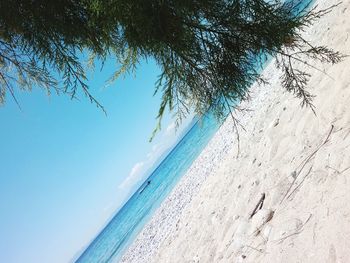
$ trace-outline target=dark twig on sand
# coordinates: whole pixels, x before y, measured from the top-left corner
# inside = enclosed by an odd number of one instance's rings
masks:
[[[298,174],[300,174],[300,173],[305,166],[316,154],[329,140],[330,136],[334,129],[334,125],[332,123],[331,127],[330,131],[329,131],[327,136],[324,142],[311,154],[305,159],[304,160],[299,166],[301,166],[300,170]]]
[[[263,193],[257,204],[251,214],[249,218],[250,219],[256,214],[258,210],[262,209],[263,204],[265,199],[265,193]]]
[[[297,231],[293,233],[279,239],[274,242],[276,242],[281,243],[286,240],[286,239],[295,235],[297,235],[301,233],[304,229],[304,226],[308,223],[312,216],[312,214],[310,214],[306,221],[305,221]]]
[[[307,173],[302,180],[293,190],[287,197],[288,200],[293,194],[294,193],[296,192],[296,189],[297,191],[305,180],[307,176],[311,173],[312,167],[313,166],[311,166]]]
[[[341,174],[350,169],[350,166],[346,168],[341,171],[338,170],[334,168],[327,165],[326,168],[328,168],[335,171],[336,173],[340,175]]]
[[[260,253],[263,253],[263,249],[261,247],[260,249],[249,245],[245,245],[245,247],[252,249]]]
[[[331,126],[331,128],[326,138],[321,145],[320,144],[314,152],[313,152],[301,162],[299,166],[298,165],[299,170],[296,175],[293,181],[283,197],[280,202],[280,204],[284,201],[287,196],[289,197],[290,196],[289,193],[298,177],[301,173],[303,169],[304,169],[306,165],[316,154],[329,140],[330,136],[333,131],[334,127],[333,123]],[[312,172],[311,171],[311,168],[310,170],[308,173]],[[304,181],[306,177],[305,175],[305,178],[302,180]],[[299,185],[296,187],[299,187],[300,183]],[[293,193],[295,190],[294,188]]]

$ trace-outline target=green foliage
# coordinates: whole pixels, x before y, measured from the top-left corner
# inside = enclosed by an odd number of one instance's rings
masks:
[[[87,26],[89,18],[84,10],[84,6],[71,0],[55,1],[40,0],[36,1],[9,1],[5,0],[0,2],[0,48],[1,68],[0,72],[1,90],[0,102],[4,101],[6,89],[14,96],[14,87],[29,90],[34,86],[44,87],[49,93],[53,89],[58,92],[62,91],[74,97],[78,87],[93,101],[99,105],[97,101],[89,94],[87,85],[85,83],[86,78],[84,69],[78,59],[77,54],[86,47],[97,53],[102,53],[105,47],[99,40],[101,36],[96,28]],[[54,75],[61,75],[61,84]]]
[[[287,2],[256,0],[195,0],[191,1],[177,0],[87,0],[75,1],[71,0],[55,1],[40,0],[32,1],[15,1],[3,0],[0,4],[0,104],[4,101],[6,90],[14,96],[14,89],[18,87],[29,90],[35,85],[51,90],[68,93],[73,97],[80,88],[97,106],[102,107],[88,91],[85,72],[77,56],[83,51],[91,54],[90,65],[96,59],[104,60],[109,56],[114,56],[120,65],[109,81],[113,81],[121,75],[134,70],[141,58],[154,58],[162,72],[156,84],[156,92],[161,92],[163,96],[158,115],[159,122],[156,131],[160,128],[160,123],[166,108],[173,111],[179,121],[191,111],[201,115],[211,109],[219,119],[225,116],[229,110],[234,109],[237,102],[249,98],[248,87],[255,81],[264,81],[259,75],[259,71],[267,56],[278,56],[277,64],[284,72],[282,83],[286,89],[302,99],[304,105],[312,106],[312,97],[305,89],[309,75],[305,72],[294,70],[293,62],[303,60],[302,55],[324,62],[336,63],[341,60],[342,55],[326,47],[314,47],[301,37],[301,31],[331,10],[312,11],[299,14],[299,5],[292,1]],[[52,72],[58,73],[60,78],[54,77]]]

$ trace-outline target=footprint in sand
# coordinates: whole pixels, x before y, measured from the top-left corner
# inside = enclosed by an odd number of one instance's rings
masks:
[[[290,141],[294,141],[292,140],[290,135],[284,135],[282,136],[278,136],[280,137],[274,136],[274,137],[270,139],[271,145],[270,151],[269,154],[269,160],[271,161],[275,158],[279,158],[284,156],[287,151],[289,150],[290,142]]]
[[[329,172],[327,171],[322,170],[318,169],[319,170],[314,171],[314,173],[311,178],[312,178],[313,183],[320,185],[325,183],[326,181],[329,177]]]
[[[336,250],[333,244],[332,243],[329,249],[329,254],[327,262],[329,263],[333,263],[337,262]]]

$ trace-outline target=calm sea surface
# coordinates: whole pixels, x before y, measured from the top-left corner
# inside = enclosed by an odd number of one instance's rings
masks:
[[[139,189],[135,193],[113,218],[110,222],[88,247],[76,262],[113,262],[118,261],[121,257],[123,252],[134,239],[148,220],[180,179],[190,167],[192,163],[198,156],[218,129],[220,125],[212,115],[207,115],[200,123],[196,122],[183,138],[154,171]]]

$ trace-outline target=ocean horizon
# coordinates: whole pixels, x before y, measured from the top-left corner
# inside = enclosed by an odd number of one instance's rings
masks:
[[[118,262],[127,248],[131,244],[155,211],[190,167],[193,162],[199,155],[219,128],[221,124],[212,114],[207,114],[200,119],[196,118],[190,125],[187,131],[179,141],[141,185],[130,198],[119,210],[106,225],[102,230],[84,250],[77,259],[73,259],[73,262],[81,263],[86,262]]]

